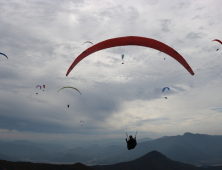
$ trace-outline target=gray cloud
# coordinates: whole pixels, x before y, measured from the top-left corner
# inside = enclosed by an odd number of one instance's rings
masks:
[[[131,1],[127,3],[123,1],[114,2],[108,1],[57,1],[0,1],[0,52],[6,53],[10,59],[0,58],[0,128],[11,131],[15,130],[24,134],[30,133],[57,134],[63,135],[68,134],[82,134],[83,136],[112,134],[117,135],[121,134],[124,128],[133,132],[133,126],[138,126],[140,134],[147,135],[183,133],[188,125],[197,134],[195,120],[200,127],[206,125],[205,118],[211,115],[212,119],[208,122],[211,133],[220,119],[213,120],[215,114],[210,113],[212,108],[219,108],[221,99],[219,93],[221,82],[221,52],[216,50],[219,45],[210,41],[215,38],[219,38],[221,25],[218,19],[221,15],[220,11],[216,10],[221,1],[215,1],[211,3],[203,2],[185,1],[179,2],[151,0],[147,1]],[[165,43],[178,51],[187,61],[196,73],[193,77],[178,62],[168,55],[149,48],[129,46],[117,47],[99,51],[83,59],[66,78],[65,74],[70,65],[80,53],[92,45],[88,44],[81,45],[86,41],[91,41],[95,44],[110,38],[131,35],[149,37]],[[82,92],[82,96],[74,91],[66,90],[57,93],[57,90],[64,86],[74,86]],[[169,99],[165,100],[162,88],[168,86],[171,90],[166,94]],[[46,85],[45,92],[36,88],[37,84]],[[81,119],[85,121],[83,128],[78,126]],[[123,53],[125,57],[123,66],[120,59]],[[178,127],[178,131],[172,130],[176,123]],[[68,103],[71,108],[66,108]],[[148,117],[156,114],[156,117]],[[192,107],[192,112],[188,109]]]

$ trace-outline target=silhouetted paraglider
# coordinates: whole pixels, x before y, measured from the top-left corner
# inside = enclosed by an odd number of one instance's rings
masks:
[[[69,105],[66,106],[69,108]]]
[[[130,135],[128,140],[127,141],[128,135],[126,132],[127,137],[126,140],[128,150],[134,149],[136,147],[137,143],[136,139],[137,131],[134,138],[133,139],[132,135]]]

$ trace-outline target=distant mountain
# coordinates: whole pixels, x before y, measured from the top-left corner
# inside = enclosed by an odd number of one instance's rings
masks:
[[[154,150],[162,153],[170,159],[199,166],[207,166],[211,165],[222,164],[222,136],[216,136],[201,134],[193,134],[188,132],[183,135],[171,136],[166,136],[158,139],[147,141],[147,138],[138,140],[138,144],[135,149],[131,150],[127,150],[125,139],[124,138],[121,145],[110,145],[106,146],[92,143],[86,147],[77,147],[66,149],[68,148],[55,144],[45,144],[37,143],[26,141],[0,142],[0,159],[3,159],[11,161],[29,161],[41,163],[72,163],[81,162],[87,165],[112,164],[120,163],[121,162],[132,161]],[[103,139],[103,142],[107,144],[108,140]],[[143,143],[142,140],[146,140]]]
[[[175,161],[172,160],[168,158],[164,155],[159,152],[155,151],[153,151],[141,157],[132,161],[125,162],[119,163],[112,165],[101,165],[87,166],[83,164],[78,162],[78,163],[66,165],[62,164],[52,164],[40,163],[20,162],[12,162],[8,161],[0,160],[0,167],[4,170],[58,170],[222,170],[222,166],[214,167],[210,167],[204,168]]]
[[[203,165],[207,165],[222,164],[222,136],[215,136],[198,134],[186,133],[184,135],[172,136],[165,137],[150,141],[138,143],[135,149],[128,151],[124,146],[123,150],[119,149],[118,154],[114,155],[107,153],[107,156],[103,158],[93,160],[89,163],[96,165],[101,164],[115,164],[120,162],[131,161],[136,159],[151,151],[155,150],[161,152],[169,158],[173,160],[191,164],[200,166]]]
[[[112,165],[99,165],[91,166],[96,170],[198,170],[202,169],[195,166],[179,162],[171,160],[159,152],[155,151],[153,151],[135,160],[127,162],[120,163]],[[207,169],[204,170],[208,170],[208,167]],[[220,167],[221,168],[222,170],[222,167]]]
[[[139,143],[148,141],[155,140],[148,137],[145,138],[142,138],[137,140],[137,143]]]

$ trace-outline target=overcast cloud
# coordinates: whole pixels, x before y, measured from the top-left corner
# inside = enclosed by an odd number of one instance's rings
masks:
[[[221,92],[222,88],[222,47],[219,42],[210,42],[214,39],[222,39],[220,18],[222,18],[222,1],[218,0],[130,0],[111,0],[107,1],[101,0],[44,0],[20,1],[0,0],[0,51],[8,56],[8,61],[4,56],[0,56],[0,140],[13,140],[17,139],[38,140],[65,140],[107,138],[123,137],[125,131],[134,133],[138,131],[138,138],[147,137],[154,138],[165,136],[183,134],[184,132],[201,133],[213,135],[222,135],[222,118],[221,114],[222,100]],[[116,47],[100,51],[90,55],[79,63],[66,78],[66,72],[74,60],[81,52],[90,47],[90,43],[82,44],[86,41],[90,41],[95,44],[107,39],[124,36],[138,36],[151,38],[162,42],[172,47],[182,55],[193,69],[195,75],[191,76],[177,61],[165,54],[153,49],[135,46]],[[83,95],[72,89],[65,89],[57,93],[58,89],[65,86],[72,86],[78,88]],[[37,85],[46,85],[45,91],[36,88]],[[170,91],[161,92],[164,87],[169,87]],[[124,63],[122,65],[121,54],[125,54]],[[80,123],[80,119],[84,121],[83,127]]]

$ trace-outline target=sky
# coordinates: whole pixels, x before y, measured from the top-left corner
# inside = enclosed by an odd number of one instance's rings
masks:
[[[79,140],[91,140],[107,138],[125,138],[125,131],[132,135],[138,130],[138,138],[148,137],[153,138],[174,135],[181,135],[186,132],[214,135],[222,135],[222,97],[221,93],[222,75],[222,45],[212,39],[222,40],[221,30],[222,26],[220,20],[222,16],[222,0],[111,0],[107,1],[97,0],[0,0],[0,53],[6,54],[8,59],[0,54],[0,140],[60,141]],[[125,46],[106,49],[92,54],[81,61],[66,78],[66,72],[77,56],[93,44],[83,42],[90,41],[95,44],[108,39],[125,36],[140,36],[154,39],[164,43],[179,52],[192,68],[195,74],[193,77],[183,66],[171,57],[154,49],[136,46]],[[65,86],[72,86],[80,90],[82,95],[73,89],[64,89],[57,93],[58,89]],[[45,90],[36,88],[37,85],[45,85]],[[164,87],[171,88],[162,93]],[[121,57],[124,53],[124,65]],[[85,123],[80,123],[81,119]]]

